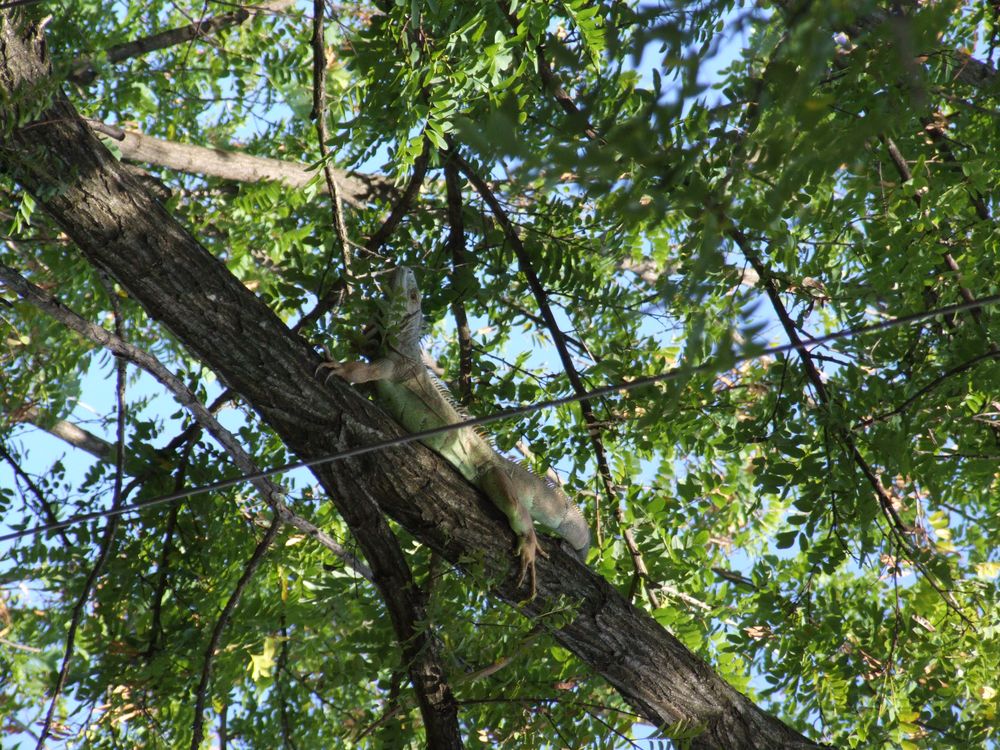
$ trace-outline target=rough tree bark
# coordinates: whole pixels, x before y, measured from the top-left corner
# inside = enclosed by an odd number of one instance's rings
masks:
[[[36,29],[19,30],[5,19],[0,28],[0,167],[30,191],[91,262],[114,276],[127,292],[248,402],[302,460],[313,459],[399,435],[399,427],[347,385],[333,381],[326,387],[312,376],[321,357],[184,230],[94,136],[69,103],[45,79],[48,73]],[[357,514],[353,498],[369,499],[426,545],[457,565],[495,573],[484,585],[530,618],[545,614],[559,599],[576,604],[576,616],[551,634],[606,680],[646,719],[656,725],[703,730],[691,743],[692,748],[769,749],[818,747],[734,690],[649,616],[635,608],[610,585],[549,541],[550,559],[538,561],[538,597],[518,605],[526,590],[517,587],[513,534],[494,507],[435,454],[415,443],[313,468],[313,472],[343,515]],[[354,527],[365,534],[365,518]]]

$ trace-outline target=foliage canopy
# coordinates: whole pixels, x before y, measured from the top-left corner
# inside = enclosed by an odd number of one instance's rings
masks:
[[[276,1],[259,7],[69,0],[24,9],[29,18],[54,13],[45,30],[55,83],[4,100],[3,135],[37,116],[60,88],[123,157],[131,154],[115,127],[162,139],[164,155],[180,143],[282,160],[314,171],[306,187],[227,176],[150,155],[136,159],[155,177],[168,210],[280,318],[339,359],[353,357],[383,270],[403,263],[418,269],[430,325],[429,349],[459,399],[476,415],[680,368],[718,365],[647,389],[557,407],[490,427],[498,446],[562,477],[598,533],[590,567],[641,605],[725,680],[808,737],[840,747],[995,747],[1000,665],[1000,487],[999,322],[993,306],[766,357],[762,348],[998,293],[1000,238],[996,223],[1000,152],[997,8],[989,2],[683,3],[402,1],[328,7]],[[427,739],[380,590],[298,529],[283,525],[257,568],[247,566],[272,517],[263,499],[243,485],[124,516],[102,558],[106,518],[20,539],[4,548],[0,572],[0,713],[3,731],[38,737],[71,634],[76,650],[49,730],[66,747],[170,747],[191,744],[208,637],[243,575],[253,574],[220,634],[206,696],[209,733],[242,747],[421,746]],[[120,410],[115,408],[115,359],[15,293],[8,279],[3,304],[0,507],[6,531],[209,483],[234,475],[233,460],[154,382],[130,368]],[[639,719],[610,686],[549,636],[572,606],[538,625],[487,598],[483,578],[463,575],[394,525],[424,598],[468,747],[622,747]],[[110,276],[87,260],[44,211],[6,155],[0,183],[1,263],[57,297],[64,306],[154,355],[222,416],[260,467],[296,459],[270,427]],[[307,474],[282,479],[289,506],[354,552],[356,539]],[[107,439],[92,462],[50,436],[72,421]],[[385,175],[359,199],[332,200],[327,178],[360,185],[362,174],[324,173],[324,166]],[[655,737],[697,736],[698,727],[673,726]],[[167,34],[202,21],[198,34]]]

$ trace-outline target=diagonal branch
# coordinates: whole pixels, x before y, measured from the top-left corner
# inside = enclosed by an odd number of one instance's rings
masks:
[[[53,419],[51,415],[45,413],[36,405],[32,404],[9,415],[9,420],[14,423],[21,422],[29,423],[72,446],[81,450],[103,461],[110,460],[114,451],[114,445],[102,438],[66,420],[60,419]]]
[[[15,478],[24,482],[30,492],[34,495],[45,518],[50,522],[58,521],[54,508],[35,481],[25,471],[15,457],[8,450],[4,443],[0,441],[0,457],[10,466]],[[64,529],[60,529],[58,533],[66,549],[70,549],[72,545]]]
[[[518,266],[527,281],[546,326],[549,331],[561,362],[575,394],[587,393],[587,389],[576,369],[569,351],[567,339],[555,318],[545,290],[533,267],[531,260],[516,229],[499,200],[486,183],[460,155],[456,150],[451,156],[460,170],[469,180],[491,210],[518,259]],[[624,522],[620,503],[616,502],[613,480],[601,434],[601,428],[590,400],[582,397],[579,403],[595,455],[604,491],[610,505],[615,508],[637,577],[645,583],[649,584],[649,573],[632,532]],[[598,546],[602,545],[600,504],[597,500],[595,510],[595,534]],[[650,585],[646,585],[647,598],[655,610],[660,604]]]
[[[892,162],[902,182],[908,182],[912,180],[912,173],[905,158],[891,138],[881,134],[880,139],[885,146]],[[966,303],[975,298],[971,291],[961,282],[961,272],[957,262],[950,252],[946,251],[940,255],[949,273],[956,281],[959,294]],[[969,312],[980,327],[985,326],[982,317],[982,312],[978,309],[974,309]],[[914,193],[913,200],[919,209],[922,204],[922,196],[918,193]],[[996,344],[990,343],[991,348]]]
[[[790,315],[785,307],[773,277],[745,235],[735,226],[730,225],[726,232],[735,242],[761,279],[766,293],[787,337],[796,349],[806,375],[816,392],[820,403],[827,407],[831,406],[831,398],[820,373],[800,336]],[[872,488],[878,501],[880,510],[889,522],[894,536],[902,546],[911,551],[915,549],[911,539],[913,531],[900,517],[892,500],[875,471],[861,452],[850,432],[842,428],[834,428],[838,440],[847,450],[852,460]],[[946,604],[963,620],[971,626],[971,622],[948,592],[943,590],[932,574],[915,558],[914,563]]]
[[[120,518],[117,514],[108,517],[96,558],[83,586],[72,612],[62,664],[52,694],[50,703],[37,742],[37,750],[43,750],[45,742],[51,731],[59,696],[65,686],[75,649],[76,634],[84,617],[86,603],[111,553]],[[123,501],[122,484],[124,473],[124,446],[126,419],[125,409],[126,365],[124,358],[116,358],[116,426],[117,448],[115,455],[115,473],[111,509],[117,509]],[[118,337],[123,336],[123,326],[117,299],[112,290],[109,295]]]
[[[227,430],[184,383],[152,355],[85,319],[53,298],[12,269],[0,263],[0,279],[23,298],[83,337],[142,368],[164,385],[193,416],[198,423],[217,440],[243,473],[256,473],[260,470],[233,434]],[[325,532],[287,508],[284,490],[271,480],[265,478],[253,482],[263,497],[282,519],[312,538],[335,554],[366,578],[371,580],[371,571]]]
[[[414,160],[412,173],[406,187],[394,205],[389,215],[376,231],[365,244],[365,248],[368,253],[374,255],[378,253],[412,207],[413,203],[423,184],[429,163],[430,151],[430,142],[425,139],[423,152]]]
[[[954,152],[945,129],[943,115],[935,112],[935,116],[922,118],[925,132],[936,146],[946,163],[955,168],[962,168]],[[985,198],[981,192],[970,185],[968,192],[969,199],[978,218],[987,222],[992,221],[991,213]]]
[[[254,182],[262,180],[276,181],[294,188],[304,187],[314,179],[316,173],[300,163],[256,156],[236,150],[227,150],[160,139],[134,131],[120,129],[115,140],[115,145],[126,160],[160,166],[188,174],[241,182]],[[390,197],[395,192],[389,180],[383,176],[344,171],[330,167],[344,201],[352,206],[360,206],[377,198]]]
[[[803,342],[793,321],[781,298],[780,293],[772,275],[743,232],[731,225],[727,231],[760,278],[772,307],[776,314],[789,341],[795,346],[807,378],[817,393],[819,402],[828,407],[831,402],[828,390],[816,365]],[[899,517],[891,499],[875,472],[861,453],[852,437],[846,431],[838,430],[838,436],[847,449],[853,460],[874,490],[881,509],[888,519],[894,529],[905,537],[913,531]]]
[[[553,71],[548,61],[544,43],[539,43],[535,48],[535,61],[537,70],[544,89],[552,94],[557,103],[570,118],[582,124],[582,131],[590,140],[597,141],[601,140],[600,136],[563,86],[557,75]],[[504,1],[499,4],[516,35],[520,30],[521,23],[517,16],[511,11],[509,2]]]
[[[992,348],[986,352],[963,362],[949,369],[920,388],[910,396],[893,408],[865,418],[858,422],[858,427],[864,427],[888,419],[905,411],[914,403],[925,395],[946,382],[954,376],[970,370],[983,361],[1000,358],[1000,350]]]
[[[200,680],[195,694],[196,699],[192,729],[192,737],[191,750],[198,750],[204,737],[204,712],[215,658],[223,632],[250,581],[264,559],[266,552],[273,542],[282,525],[282,521],[276,513],[271,524],[265,534],[256,546],[239,579],[217,620],[205,651]]]

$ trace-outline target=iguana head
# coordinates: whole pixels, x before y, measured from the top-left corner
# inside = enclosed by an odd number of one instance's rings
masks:
[[[393,273],[385,291],[385,309],[382,315],[383,336],[390,346],[407,355],[412,355],[415,351],[415,358],[419,359],[419,348],[424,329],[424,324],[421,306],[421,294],[416,282],[415,274],[411,268],[399,265]]]

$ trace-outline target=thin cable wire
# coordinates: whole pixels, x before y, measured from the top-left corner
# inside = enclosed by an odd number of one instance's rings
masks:
[[[258,472],[246,474],[160,496],[149,500],[111,510],[102,510],[76,515],[59,522],[51,522],[0,536],[0,543],[11,541],[50,531],[60,530],[79,523],[141,510],[200,494],[228,488],[238,484],[298,469],[318,466],[418,441],[459,429],[476,427],[587,399],[632,391],[644,387],[677,379],[684,376],[716,371],[723,360],[729,366],[756,359],[787,353],[796,350],[806,350],[829,342],[913,324],[939,316],[951,315],[1000,303],[1000,293],[978,299],[889,319],[869,325],[844,329],[812,338],[807,342],[791,343],[765,348],[753,354],[734,355],[731,361],[719,356],[703,364],[689,367],[678,367],[656,375],[642,377],[631,381],[598,387],[583,393],[535,402],[495,413],[400,436],[313,459],[290,463]]]

